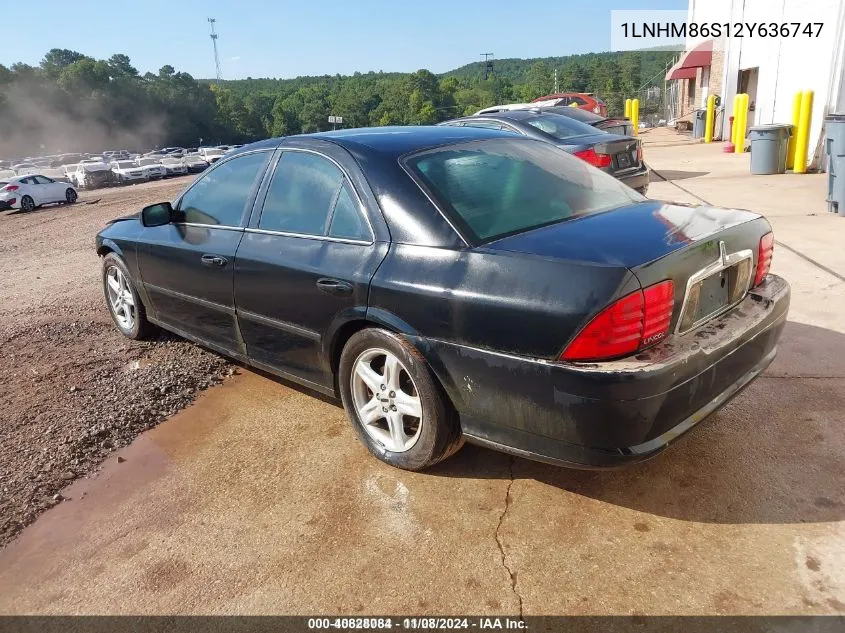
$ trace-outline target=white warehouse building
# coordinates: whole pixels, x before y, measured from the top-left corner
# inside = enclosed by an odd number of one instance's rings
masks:
[[[822,165],[824,117],[831,113],[845,113],[845,0],[689,0],[688,23],[730,24],[732,32],[736,23],[783,24],[799,23],[802,29],[809,23],[814,35],[809,37],[800,33],[796,37],[770,36],[733,37],[714,40],[688,38],[685,51],[667,75],[667,80],[678,80],[676,111],[678,120],[690,120],[695,110],[704,108],[709,94],[720,95],[725,114],[717,121],[716,136],[727,139],[734,96],[743,92],[749,95],[750,108],[748,125],[792,122],[793,98],[801,90],[813,90],[815,94],[807,164]],[[823,24],[817,36],[818,24]]]

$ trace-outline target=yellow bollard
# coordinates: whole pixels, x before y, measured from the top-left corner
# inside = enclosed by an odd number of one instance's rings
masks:
[[[713,139],[713,135],[715,118],[715,95],[709,95],[707,101],[707,105],[704,140],[705,143],[711,143]]]
[[[638,126],[639,122],[639,99],[633,99],[631,105],[631,120],[633,128],[633,135],[637,137],[639,128]]]
[[[739,95],[739,108],[735,120],[736,135],[735,146],[735,153],[739,154],[744,152],[747,123],[747,116],[749,103],[749,99],[748,95],[743,93]]]
[[[631,117],[632,99],[629,98],[625,100],[624,109],[624,114],[625,118],[630,118]]]
[[[793,173],[805,173],[807,165],[807,155],[813,103],[814,91],[808,90],[802,94],[801,104],[795,149],[793,169]]]
[[[787,168],[791,170],[794,166],[795,148],[797,136],[797,131],[799,123],[803,92],[799,91],[795,96],[793,101],[792,122],[792,128],[787,151]]]

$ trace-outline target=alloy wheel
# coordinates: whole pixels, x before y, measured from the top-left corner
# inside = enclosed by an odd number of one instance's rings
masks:
[[[106,277],[107,292],[111,311],[121,328],[127,331],[131,331],[134,326],[136,318],[136,308],[133,295],[126,277],[121,269],[116,266],[112,266],[107,270]]]
[[[28,212],[33,210],[35,208],[34,201],[28,196],[24,196],[21,201],[21,209]]]
[[[66,190],[66,201],[68,204],[72,204],[76,202],[77,198],[77,194],[74,190],[70,188]]]
[[[406,368],[394,354],[384,349],[369,349],[360,354],[354,363],[351,376],[351,390],[354,407],[366,433],[390,452],[404,452],[410,450],[419,438],[423,422],[422,403],[413,380]]]

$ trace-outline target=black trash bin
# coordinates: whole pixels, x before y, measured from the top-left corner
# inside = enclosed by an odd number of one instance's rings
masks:
[[[788,124],[755,125],[749,129],[749,136],[751,143],[751,173],[760,175],[785,173],[786,169],[788,143],[792,133],[792,126]]]

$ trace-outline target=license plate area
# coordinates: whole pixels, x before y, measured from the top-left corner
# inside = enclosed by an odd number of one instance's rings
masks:
[[[628,152],[624,152],[616,154],[617,168],[620,169],[626,169],[632,167],[634,164],[634,159],[632,154]]]
[[[750,249],[727,255],[724,251],[724,247],[722,242],[720,260],[699,271],[689,279],[682,309],[676,330],[680,334],[689,331],[725,312],[740,302],[746,295],[750,285],[753,257]]]

